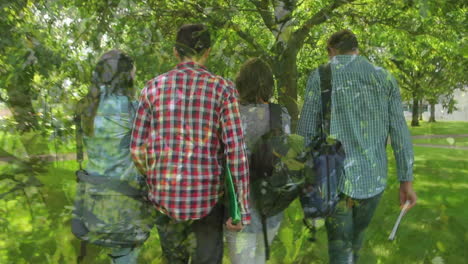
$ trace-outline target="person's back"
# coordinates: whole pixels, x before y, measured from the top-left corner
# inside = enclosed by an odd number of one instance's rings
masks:
[[[238,230],[250,222],[250,215],[248,201],[249,174],[237,99],[237,92],[231,82],[211,73],[203,66],[209,55],[211,42],[209,32],[205,26],[198,24],[181,26],[177,34],[174,55],[181,61],[174,69],[149,81],[142,92],[132,134],[131,149],[134,161],[141,172],[147,175],[147,182],[149,186],[149,200],[153,203],[160,213],[156,222],[164,255],[169,263],[186,263],[191,259],[191,263],[221,263],[223,255],[222,235],[224,219],[222,201],[224,186],[223,171],[229,166],[238,200],[241,214],[241,223],[233,223],[230,217],[226,223],[227,229]]]
[[[220,139],[218,135],[221,131],[221,126],[232,126],[224,120],[223,113],[225,106],[232,103],[235,92],[232,84],[224,79],[209,72],[205,67],[193,62],[182,62],[174,69],[150,81],[144,91],[144,103],[151,112],[147,121],[151,123],[149,127],[149,134],[146,143],[151,153],[146,159],[150,190],[149,196],[150,200],[157,204],[175,218],[183,220],[200,218],[206,215],[218,200],[222,183],[221,175],[224,167],[222,160]],[[185,197],[175,203],[164,198],[170,193]],[[236,166],[236,172],[241,161],[233,160],[231,165]],[[231,151],[239,152],[239,149],[231,149]]]
[[[146,190],[146,186],[144,176],[140,174],[132,160],[130,150],[130,139],[135,111],[135,103],[131,101],[133,97],[133,83],[135,68],[131,58],[119,50],[113,50],[104,54],[99,60],[93,72],[92,79],[88,94],[78,105],[78,120],[82,120],[77,129],[77,137],[80,156],[82,151],[82,142],[87,155],[87,162],[82,173],[78,173],[77,212],[74,225],[77,236],[87,242],[110,248],[112,251],[109,255],[114,263],[136,263],[139,251],[139,246],[148,238],[152,225],[150,208],[143,200]]]
[[[135,105],[130,102],[128,97],[121,95],[107,95],[103,92],[94,120],[94,131],[93,135],[84,134],[83,139],[88,158],[86,169],[89,174],[96,176],[104,176],[124,180],[131,182],[142,182],[143,178],[138,172],[132,160],[129,149],[130,143],[130,135],[133,124],[133,120],[135,112]]]
[[[371,64],[366,58],[359,56],[357,37],[350,31],[344,30],[333,34],[328,40],[327,48],[330,59],[331,76],[320,76],[318,69],[312,73],[308,81],[304,104],[298,126],[298,133],[304,136],[307,145],[320,133],[322,105],[321,100],[321,78],[331,79],[331,99],[330,138],[341,142],[345,154],[344,171],[338,180],[339,200],[334,212],[326,220],[330,263],[356,263],[364,238],[365,231],[370,222],[387,183],[387,156],[386,152],[387,138],[390,138],[396,162],[398,178],[400,182],[400,205],[410,201],[410,208],[415,205],[417,197],[412,187],[413,175],[412,171],[414,159],[410,135],[403,113],[399,88],[394,78],[384,70]]]
[[[388,106],[394,104],[393,99],[395,95],[394,78],[383,69],[372,64],[364,57],[357,55],[335,55],[331,61],[332,83],[333,90],[332,95],[332,104],[330,136],[338,140],[342,143],[346,153],[345,172],[340,182],[342,191],[357,198],[363,198],[375,195],[383,191],[386,185],[387,173],[387,158],[386,149],[387,140],[392,124],[396,124],[393,119],[398,118],[399,126],[405,125],[401,115],[394,113]],[[393,133],[392,140],[402,146],[402,137],[409,137],[408,130],[403,127],[399,127],[399,133]],[[411,174],[410,167],[402,168],[399,170],[406,170],[405,174]],[[411,150],[402,154],[411,155]],[[413,159],[409,155],[406,160]],[[364,175],[373,177],[358,177]],[[409,166],[411,162],[403,164]]]
[[[270,130],[270,119],[269,104],[250,104],[240,105],[240,112],[242,121],[245,140],[247,153],[250,159],[251,151],[259,139]],[[290,117],[285,107],[282,107],[283,111],[281,118],[282,130],[285,134],[290,134],[291,131],[290,126]]]
[[[262,136],[271,130],[270,113],[270,109],[269,101],[273,95],[274,83],[273,75],[270,68],[265,62],[258,58],[252,58],[245,62],[239,71],[236,80],[236,87],[239,91],[241,104],[240,111],[246,146],[247,154],[249,158],[249,165],[251,169],[255,166],[251,161],[252,152],[258,142],[262,140]],[[264,264],[266,261],[265,246],[262,217],[256,202],[254,193],[259,193],[258,186],[251,185],[250,193],[251,215],[251,224],[247,226],[240,232],[226,231],[226,240],[229,250],[230,262],[234,264],[250,263],[255,264]],[[282,212],[264,219],[265,229],[268,241],[270,245],[280,226],[283,214]],[[283,133],[290,134],[290,117],[286,109],[283,106],[279,116],[275,115],[273,117],[281,119],[281,129]],[[261,177],[252,174],[252,170],[250,177]]]

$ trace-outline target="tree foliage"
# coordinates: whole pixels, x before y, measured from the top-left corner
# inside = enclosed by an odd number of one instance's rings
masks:
[[[49,239],[51,235],[36,230],[42,224],[59,226],[67,221],[63,211],[56,209],[70,204],[73,193],[70,183],[61,182],[56,185],[46,185],[39,175],[48,169],[44,164],[52,158],[49,154],[59,151],[70,152],[69,144],[73,144],[73,123],[74,105],[87,92],[92,70],[99,56],[107,50],[115,48],[124,50],[135,60],[137,67],[137,85],[142,88],[145,81],[172,68],[176,63],[172,49],[177,28],[184,23],[205,23],[210,27],[214,41],[208,68],[216,73],[233,79],[243,62],[250,57],[261,57],[272,67],[276,82],[276,100],[285,105],[292,116],[294,125],[298,117],[307,78],[312,70],[328,60],[325,48],[327,38],[335,31],[346,28],[354,31],[360,42],[360,52],[373,62],[386,68],[396,76],[406,101],[413,101],[414,106],[423,99],[431,103],[441,102],[454,107],[453,92],[466,87],[468,51],[467,24],[467,2],[460,0],[435,1],[421,0],[209,0],[202,1],[192,0],[52,0],[18,0],[0,2],[0,102],[5,104],[12,113],[12,117],[1,117],[0,155],[11,163],[9,167],[0,171],[0,197],[6,200],[5,210],[31,219],[24,227],[20,222],[8,223],[0,215],[0,226],[8,233],[13,228],[21,228],[19,233],[27,238],[23,241],[8,241],[7,247],[12,249],[10,253],[31,250],[24,260],[41,263],[47,260],[56,263],[73,261],[74,248],[61,248]],[[39,253],[32,249],[32,240],[38,243],[52,243],[56,249]],[[24,204],[28,211],[24,212],[16,207],[18,203]],[[40,212],[46,217],[34,217],[34,212]],[[291,241],[287,234],[283,234],[282,240]],[[63,241],[70,241],[70,237],[62,236]],[[297,252],[287,256],[293,260]],[[36,229],[33,237],[31,229]]]

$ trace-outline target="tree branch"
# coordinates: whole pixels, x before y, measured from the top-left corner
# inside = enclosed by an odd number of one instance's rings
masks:
[[[343,5],[354,2],[356,0],[334,0],[331,4],[323,8],[314,15],[302,25],[302,27],[297,30],[293,33],[293,37],[290,39],[297,45],[302,45],[310,30],[313,26],[321,24],[328,20],[332,16],[332,12],[336,9]]]
[[[21,190],[25,187],[27,187],[22,183],[18,183],[20,184],[17,184],[12,188],[8,191],[0,194],[0,200],[3,199],[4,199],[4,197],[11,193],[15,192],[19,190]]]
[[[266,61],[271,62],[271,58],[262,47],[262,46],[257,43],[253,37],[253,36],[242,30],[239,25],[230,22],[230,26],[229,28],[233,29],[237,34],[240,37],[244,40],[251,46],[254,48],[257,53],[261,54],[261,57],[265,59]]]
[[[402,79],[404,85],[400,85],[403,89],[408,91],[412,91],[413,89],[410,88],[413,82],[409,79],[412,77],[411,73],[411,71],[409,75],[405,70],[403,66],[403,62],[395,59],[390,59],[390,60],[398,69],[401,73],[403,78]]]
[[[31,202],[24,188],[23,187],[22,191],[26,199],[28,206],[31,218],[31,223],[33,223],[32,226],[33,232],[34,230],[34,228],[35,224],[34,226],[35,219],[33,211],[31,204]]]
[[[196,4],[192,4],[196,11],[200,12],[202,14],[213,24],[219,26],[226,25],[227,23],[227,28],[234,30],[240,38],[247,42],[258,54],[261,54],[261,57],[270,62],[271,60],[270,56],[266,52],[261,45],[257,43],[254,37],[246,31],[242,30],[238,24],[233,23],[229,16],[229,15],[224,16],[220,16],[216,17],[211,15],[211,13],[206,13],[200,5]],[[222,17],[221,19],[217,17]]]
[[[257,11],[261,16],[266,27],[273,33],[274,33],[275,29],[275,23],[272,14],[269,9],[269,1],[267,0],[250,0],[251,3],[255,5]]]

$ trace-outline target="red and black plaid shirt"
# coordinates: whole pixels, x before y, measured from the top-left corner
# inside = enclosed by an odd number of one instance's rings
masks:
[[[193,62],[179,63],[176,68],[149,81],[142,92],[132,134],[131,150],[135,163],[146,171],[149,188],[149,198],[158,208],[176,219],[184,220],[201,218],[207,215],[218,201],[223,190],[223,149],[230,167],[241,210],[243,224],[248,224],[250,220],[248,201],[249,186],[248,161],[245,150],[236,90],[233,83],[209,72],[205,67]]]

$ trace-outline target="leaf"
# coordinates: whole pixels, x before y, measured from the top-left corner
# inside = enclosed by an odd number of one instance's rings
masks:
[[[289,170],[296,171],[298,171],[304,168],[304,163],[302,162],[300,162],[294,159],[282,158],[283,163],[285,163],[285,164]]]
[[[290,134],[288,137],[288,143],[295,153],[299,153],[303,151],[304,149],[304,139],[302,136],[295,134]]]
[[[444,252],[446,251],[446,249],[442,242],[438,241],[436,244],[437,247],[439,251]]]

